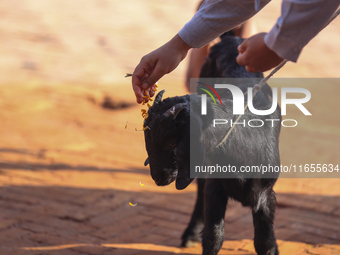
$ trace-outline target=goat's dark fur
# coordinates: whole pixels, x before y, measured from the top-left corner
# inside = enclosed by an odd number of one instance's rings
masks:
[[[217,155],[224,155],[223,165],[229,164],[239,167],[243,165],[252,166],[265,165],[280,166],[278,143],[280,124],[274,124],[274,127],[266,125],[261,128],[240,127],[238,124],[227,140],[219,148],[215,147],[222,139],[230,127],[222,125],[212,128],[212,119],[236,119],[232,114],[232,96],[219,91],[222,96],[224,108],[216,106],[208,100],[208,115],[199,115],[193,109],[200,106],[200,95],[187,95],[179,97],[168,98],[153,105],[149,110],[149,116],[145,121],[144,125],[150,128],[145,130],[145,139],[149,160],[151,175],[157,185],[167,185],[176,179],[176,189],[184,189],[194,179],[190,177],[190,143],[199,152],[197,156],[200,165],[209,164],[210,161],[215,160]],[[203,255],[210,255],[217,254],[221,247],[224,239],[224,217],[229,198],[234,199],[251,208],[252,210],[255,233],[254,242],[256,252],[260,255],[268,254],[273,255],[278,253],[273,227],[275,208],[275,194],[273,189],[277,176],[273,178],[246,178],[238,173],[235,178],[223,179],[198,178],[198,195],[194,211],[190,222],[182,236],[182,246],[188,247],[201,240],[200,233],[202,232]],[[236,63],[237,45],[241,43],[242,39],[235,37],[224,37],[220,43],[213,47],[206,63],[202,68],[201,77],[245,77],[262,78],[262,73],[251,74]],[[271,105],[271,88],[266,84],[263,89],[259,91],[253,101],[254,107],[258,109],[268,109]],[[281,119],[279,106],[276,111],[268,116],[257,116],[247,110],[243,116],[245,120],[273,118],[274,119]],[[249,84],[237,84],[244,91],[255,84],[250,82]]]

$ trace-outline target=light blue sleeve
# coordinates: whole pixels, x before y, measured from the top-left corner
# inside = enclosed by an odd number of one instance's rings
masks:
[[[265,42],[267,46],[281,57],[291,61],[296,62],[304,46],[313,38],[317,35],[339,6],[340,2],[339,0],[282,0],[281,16],[277,21],[275,25],[265,37]]]
[[[254,15],[267,4],[271,0],[205,0],[198,12],[193,17],[178,33],[182,40],[192,47],[199,48],[213,40],[222,34],[228,31],[252,17]]]

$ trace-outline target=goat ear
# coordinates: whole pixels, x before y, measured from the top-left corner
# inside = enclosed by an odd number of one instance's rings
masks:
[[[149,158],[147,158],[144,163],[144,166],[147,166],[149,163]]]
[[[174,119],[176,118],[180,111],[184,109],[187,105],[186,103],[179,103],[169,108],[163,115],[167,117],[171,117],[170,116]]]
[[[177,148],[176,157],[177,166],[178,170],[178,174],[176,180],[176,189],[181,190],[185,189],[198,175],[195,171],[195,165],[203,165],[205,154],[205,149],[203,144],[200,139],[201,139],[201,126],[199,122],[196,127],[191,129],[189,124],[185,127],[182,134],[182,138],[178,144]],[[191,122],[196,122],[196,121],[191,118]]]
[[[186,188],[194,179],[195,178],[190,178],[190,137],[191,136],[187,135],[183,137],[183,138],[178,144],[177,146],[176,157],[178,172],[176,180],[176,189],[178,190],[182,190]]]

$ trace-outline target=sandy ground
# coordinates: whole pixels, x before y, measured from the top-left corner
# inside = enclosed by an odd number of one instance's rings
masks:
[[[1,38],[0,51],[0,121],[0,254],[9,254],[200,254],[200,248],[178,249],[179,238],[188,220],[194,203],[195,184],[181,193],[173,187],[156,187],[143,164],[146,157],[142,132],[135,132],[142,127],[141,106],[135,104],[129,78],[124,78],[125,73],[132,72],[141,57],[170,39],[192,15],[197,2],[184,0],[180,3],[165,1],[85,1],[5,0],[0,3],[0,34]],[[281,254],[340,254],[340,178],[292,179],[284,178],[279,180],[275,188],[278,195],[278,207],[276,228]],[[312,80],[308,88],[313,98],[306,106],[313,114],[312,118],[303,117],[298,109],[291,109],[290,118],[300,119],[297,128],[282,128],[280,143],[282,164],[339,164],[340,138],[338,97],[340,90],[338,80]],[[338,78],[340,62],[339,53],[340,23],[337,19],[305,47],[297,64],[289,63],[274,77],[295,78]],[[253,254],[250,212],[235,203],[230,205],[227,216],[226,241],[220,254]],[[166,96],[182,95],[186,93],[183,83],[186,60],[176,70],[159,81],[160,88],[167,89]],[[258,31],[268,31],[280,13],[280,1],[272,1],[254,20]],[[101,106],[109,97],[116,109],[106,109]],[[128,202],[138,203],[136,207],[129,206]]]

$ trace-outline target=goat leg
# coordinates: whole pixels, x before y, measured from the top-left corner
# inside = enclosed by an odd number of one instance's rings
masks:
[[[257,202],[257,206],[252,210],[253,217],[254,231],[255,232],[254,239],[254,243],[255,249],[258,255],[279,255],[278,251],[274,232],[273,225],[274,216],[275,210],[275,202],[276,200],[274,191],[271,188],[270,190],[260,195]]]
[[[223,187],[220,182],[224,180],[210,179],[206,179],[206,183],[204,193],[204,226],[202,238],[203,255],[216,255],[219,251],[223,243],[224,239],[224,220],[225,214],[228,198],[225,194]]]
[[[205,179],[199,178],[197,178],[197,198],[194,210],[192,214],[190,222],[188,225],[181,238],[182,240],[181,246],[184,247],[192,247],[197,245],[201,240],[201,233],[203,229],[204,225],[204,191]]]

